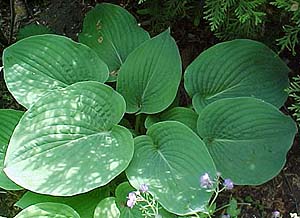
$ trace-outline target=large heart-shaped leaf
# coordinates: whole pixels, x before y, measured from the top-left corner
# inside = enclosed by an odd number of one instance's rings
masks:
[[[47,202],[62,203],[68,205],[74,209],[80,216],[81,217],[93,217],[94,211],[98,203],[103,199],[109,196],[109,192],[111,190],[105,186],[105,187],[100,188],[90,191],[90,192],[78,195],[69,197],[60,197],[45,195],[43,195],[31,192],[26,192],[22,197],[15,205],[23,209],[32,205],[39,203]],[[82,203],[84,202],[89,202],[87,203]]]
[[[155,123],[162,121],[172,120],[180,122],[186,125],[190,128],[195,132],[197,132],[197,124],[198,114],[191,109],[190,108],[180,107],[174,107],[169,110],[165,111],[160,114],[156,115],[148,115],[145,121],[145,127],[148,128]]]
[[[297,129],[295,124],[290,117],[284,115],[276,108],[272,105],[261,100],[253,98],[242,97],[240,98],[218,100],[204,108],[199,117],[198,122],[198,132],[205,142],[212,156],[218,170],[224,177],[231,178],[235,184],[250,185],[256,185],[264,183],[277,175],[284,165],[286,158],[286,154],[292,144]]]
[[[115,198],[113,197],[109,197],[104,199],[97,205],[97,206],[94,213],[94,218],[119,218],[120,216],[120,212],[116,205]]]
[[[138,25],[135,19],[131,14],[121,7],[119,6],[107,3],[98,4],[98,5],[88,13],[84,20],[82,33],[79,36],[79,41],[87,45],[94,50],[105,63],[109,66],[110,74],[110,80],[112,81],[116,80],[116,75],[121,65],[132,51],[143,42],[149,39],[149,34]]]
[[[194,108],[199,112],[208,104],[219,99],[234,97],[255,97],[266,101],[278,107],[282,106],[287,97],[287,93],[283,90],[288,87],[288,75],[289,69],[283,61],[271,50],[263,44],[255,41],[243,39],[240,39],[218,44],[208,49],[199,55],[186,70],[185,75],[185,87],[193,101]]]
[[[76,211],[67,205],[66,205],[59,203],[52,203],[49,202],[45,203],[41,203],[34,205],[31,206],[22,211],[14,217],[17,218],[42,218],[40,217],[47,218],[80,218],[80,217]]]
[[[134,138],[135,146],[135,151],[133,159],[126,171],[129,181],[137,190],[141,184],[148,184],[150,193],[159,201],[164,208],[170,212],[181,215],[191,214],[195,212],[205,211],[205,208],[212,194],[205,189],[200,187],[199,180],[200,176],[207,172],[213,179],[216,175],[216,170],[212,159],[205,145],[202,141],[193,131],[183,124],[176,121],[164,121],[153,125],[149,128],[146,135]]]
[[[124,97],[126,101],[127,107],[126,111],[129,113],[142,113],[151,114],[160,112],[168,107],[172,103],[176,96],[181,77],[181,62],[178,49],[174,40],[170,35],[169,30],[168,30],[144,43],[131,53],[121,67],[117,82],[117,89]]]
[[[17,124],[22,116],[24,112],[15,110],[7,109],[1,109],[0,112],[0,188],[2,188],[6,190],[18,190],[22,189],[22,188],[18,186],[9,179],[3,171],[4,158],[10,138]]]
[[[64,196],[68,196],[83,193],[106,184],[114,178],[127,167],[133,155],[133,140],[130,131],[123,127],[116,125],[121,119],[125,111],[125,102],[122,96],[116,92],[110,87],[100,83],[91,81],[77,83],[61,90],[52,91],[34,104],[24,115],[17,126],[10,141],[4,164],[4,172],[16,183],[29,190],[37,193]]]
[[[76,82],[92,80],[93,81],[105,82],[108,77],[108,67],[97,55],[93,50],[86,46],[75,42],[65,37],[56,35],[40,35],[27,38],[16,43],[5,49],[3,55],[5,80],[8,88],[18,102],[28,108],[49,90],[66,87]]]

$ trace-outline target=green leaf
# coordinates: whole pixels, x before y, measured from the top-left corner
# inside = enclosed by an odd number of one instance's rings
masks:
[[[126,10],[119,6],[107,3],[98,4],[98,5],[88,13],[84,20],[82,33],[79,36],[79,41],[87,45],[95,51],[104,62],[108,65],[110,72],[110,81],[115,81],[117,76],[117,72],[130,53],[143,42],[149,39],[149,34],[138,25],[134,17]]]
[[[168,30],[144,43],[131,53],[121,67],[117,82],[117,91],[123,95],[126,101],[127,107],[126,111],[129,113],[142,113],[151,114],[160,112],[167,108],[172,103],[176,96],[181,77],[181,62],[178,49],[174,40],[170,35],[169,30]]]
[[[19,29],[19,32],[18,32],[16,37],[18,41],[20,40],[28,37],[37,35],[50,34],[54,33],[55,32],[48,27],[40,24],[31,23]]]
[[[261,184],[271,179],[278,174],[284,165],[286,159],[286,155],[291,146],[297,130],[296,126],[290,117],[284,115],[276,108],[270,104],[258,99],[246,97],[226,99],[219,100],[205,107],[199,116],[198,123],[198,133],[205,142],[209,151],[212,156],[217,168],[222,174],[223,178],[230,178],[235,184],[248,185],[256,185]]]
[[[3,56],[4,66],[4,77],[9,90],[20,104],[28,108],[48,91],[66,87],[77,82],[90,80],[102,82],[106,81],[108,77],[108,67],[97,55],[93,50],[86,46],[75,42],[65,37],[56,35],[40,35],[27,38],[17,42],[4,50]]]
[[[0,112],[0,188],[7,190],[18,190],[22,189],[9,179],[3,171],[3,168],[5,155],[9,141],[10,138],[17,124],[22,116],[24,112],[15,110],[7,109],[1,109]]]
[[[262,43],[246,39],[240,39],[218,44],[208,49],[199,55],[187,68],[185,74],[185,87],[193,101],[193,106],[198,113],[207,105],[219,99],[237,97],[255,97],[266,101],[280,108],[287,98],[287,94],[284,90],[289,86],[288,77],[289,69],[283,61],[271,50]]]
[[[96,208],[94,214],[94,218],[119,218],[120,216],[120,212],[116,205],[114,197],[108,197],[110,198],[106,198],[99,203]]]
[[[0,145],[7,145],[9,142],[9,140],[14,130],[20,119],[24,113],[23,111],[19,111],[10,109],[0,109]]]
[[[238,204],[236,199],[235,198],[231,198],[229,203],[229,207],[226,210],[227,214],[231,216],[229,217],[235,217],[237,218],[240,213],[240,209],[238,208]]]
[[[135,191],[135,189],[127,182],[123,182],[117,187],[115,192],[116,200],[116,204],[120,211],[120,217],[123,218],[132,218],[143,217],[141,210],[139,210],[138,206],[133,207],[132,209],[128,207],[127,206],[127,197],[129,193]]]
[[[203,212],[212,194],[212,193],[200,187],[199,180],[200,176],[207,172],[212,178],[216,178],[216,170],[212,159],[205,145],[202,141],[193,131],[183,124],[176,121],[165,121],[153,125],[149,128],[146,135],[134,138],[135,146],[135,151],[133,159],[126,171],[127,176],[132,186],[138,189],[141,184],[147,184],[149,187],[149,191],[167,211],[180,215],[194,214],[192,212]]]
[[[62,203],[68,205],[74,209],[81,217],[93,217],[94,211],[98,203],[104,198],[109,196],[109,190],[106,186],[101,188],[100,188],[90,191],[90,192],[78,195],[69,197],[59,197],[47,195],[43,195],[31,192],[26,192],[22,197],[15,205],[23,209],[29,206],[39,203],[47,202]]]
[[[191,109],[183,107],[176,107],[169,110],[165,111],[160,114],[156,115],[151,115],[147,117],[145,122],[145,126],[147,129],[152,125],[158,122],[163,121],[171,120],[180,122],[184,124],[190,128],[195,132],[197,132],[197,124],[198,114]]]
[[[4,171],[14,182],[31,191],[43,194],[62,196],[69,196],[86,192],[106,184],[113,179],[127,167],[133,155],[133,139],[130,131],[123,127],[116,125],[121,119],[125,111],[125,102],[122,96],[116,92],[110,87],[100,83],[91,81],[77,83],[61,90],[52,91],[34,104],[24,115],[17,126],[13,134],[6,154]]]
[[[31,206],[22,211],[14,217],[17,218],[42,218],[40,217],[47,218],[80,218],[80,217],[77,212],[70,207],[66,205],[58,203],[52,203],[49,202],[45,203],[41,203],[34,205]]]

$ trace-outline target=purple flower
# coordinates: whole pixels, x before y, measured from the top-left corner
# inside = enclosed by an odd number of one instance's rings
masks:
[[[272,214],[272,218],[280,218],[280,212],[276,210],[276,212],[275,210]]]
[[[228,214],[224,214],[220,217],[223,218],[230,218],[230,215]]]
[[[127,200],[128,198],[127,202],[127,206],[130,208],[134,208],[133,207],[136,203],[136,194],[134,192],[130,192],[128,195]]]
[[[223,184],[226,190],[230,190],[233,189],[234,185],[231,179],[225,179]]]
[[[146,184],[142,184],[141,186],[140,184],[140,192],[144,193],[148,192],[149,188]]]
[[[203,174],[200,178],[200,186],[203,188],[212,188],[213,184],[213,182],[210,178],[208,174],[209,173],[207,173]]]

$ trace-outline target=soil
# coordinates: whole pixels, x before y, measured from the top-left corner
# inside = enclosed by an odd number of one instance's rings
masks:
[[[292,147],[287,156],[287,162],[281,173],[270,181],[260,186],[237,186],[232,191],[228,191],[220,196],[218,203],[220,205],[226,204],[231,196],[241,202],[250,203],[250,206],[242,206],[242,211],[239,217],[246,218],[265,218],[272,217],[272,211],[276,210],[280,211],[284,218],[289,216],[291,212],[300,214],[300,160],[299,137],[297,136]],[[48,26],[58,34],[65,35],[75,40],[82,27],[83,16],[96,4],[102,1],[66,0],[28,0],[26,5],[26,1],[16,0],[21,10],[16,16],[16,20],[13,28],[11,28],[11,17],[9,0],[1,0],[0,5],[0,26],[4,35],[9,40],[11,29],[13,33],[11,43],[13,43],[18,29],[30,23],[40,23]],[[219,42],[210,31],[208,25],[203,21],[200,22],[201,27],[195,27],[190,20],[184,18],[175,20],[171,25],[171,31],[180,49],[184,68],[201,52],[207,48]],[[0,193],[0,216],[12,217],[20,210],[13,206],[22,193],[18,192],[7,192],[3,190]],[[2,72],[0,73],[0,108],[10,108],[22,110],[23,109],[13,98],[8,91],[5,85]],[[135,15],[144,28],[149,31],[153,36],[156,33],[147,21],[148,17],[144,16],[138,15],[137,10],[139,6],[136,1],[117,0],[109,2],[118,4],[124,6]],[[292,56],[290,52],[286,51],[281,54],[282,58],[286,61],[291,69],[290,79],[296,75],[300,75],[300,50],[296,56]],[[181,105],[187,105],[190,101],[182,86],[180,90],[181,96]],[[289,99],[281,111],[287,114],[292,114],[287,108],[291,105],[293,99]],[[276,47],[273,42],[266,42],[271,48]],[[278,25],[267,31],[274,32],[274,28],[282,28]],[[0,46],[1,52],[7,44],[3,41],[5,45]]]

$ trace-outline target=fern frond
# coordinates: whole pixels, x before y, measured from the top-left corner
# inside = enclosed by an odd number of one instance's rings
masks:
[[[291,84],[290,82],[290,87],[288,89],[289,96],[293,98],[294,99],[294,103],[289,108],[292,112],[293,110],[293,114],[298,122],[299,124],[300,120],[300,77],[298,74],[298,76],[293,78]]]
[[[281,38],[276,41],[278,42],[277,44],[281,47],[280,51],[284,50],[286,48],[290,51],[291,51],[293,55],[296,55],[296,53],[295,49],[298,43],[299,43],[300,31],[300,26],[293,26],[287,25],[285,26],[284,27],[284,31],[285,35]]]
[[[264,0],[256,0],[250,1],[240,0],[240,1],[236,9],[235,8],[235,13],[237,17],[240,21],[241,23],[245,23],[249,20],[256,25],[262,23],[263,18],[266,14],[260,10],[261,5],[265,4],[267,2]]]
[[[229,9],[230,8],[238,2],[238,0],[210,0],[205,2],[204,10],[205,8],[204,14],[207,16],[203,17],[208,20],[212,31],[214,31],[218,29],[224,22],[227,15],[228,14],[226,14]]]

